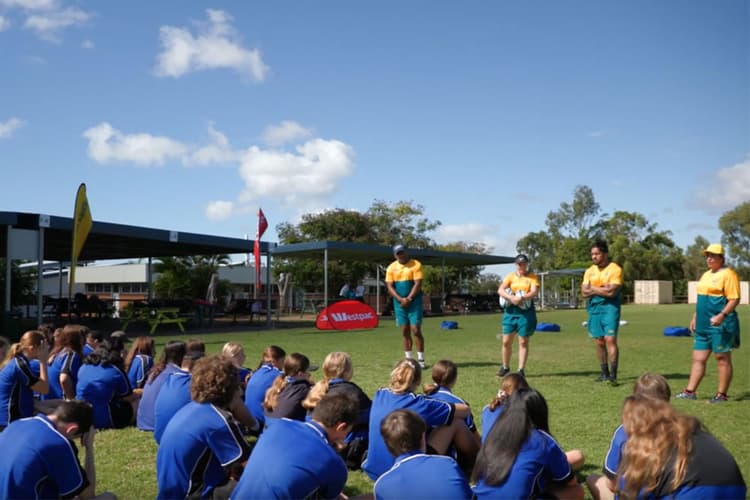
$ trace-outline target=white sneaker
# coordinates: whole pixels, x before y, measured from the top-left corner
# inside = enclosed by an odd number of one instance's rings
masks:
[[[420,367],[420,368],[425,369],[427,367],[425,361],[423,360],[419,360],[418,363]]]

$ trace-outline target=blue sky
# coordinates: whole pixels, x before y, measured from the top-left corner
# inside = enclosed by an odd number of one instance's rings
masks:
[[[374,200],[410,200],[425,207],[427,217],[444,223],[434,239],[442,243],[458,240],[483,241],[501,255],[514,255],[517,240],[528,232],[544,230],[546,214],[572,199],[576,185],[590,185],[605,214],[623,210],[642,213],[684,248],[699,235],[718,241],[718,216],[750,197],[750,11],[745,0],[583,1],[545,2],[346,1],[246,2],[0,0],[0,209],[71,216],[77,185],[86,182],[94,220],[236,237],[255,234],[258,207],[262,207],[271,225],[264,239],[276,241],[275,225],[323,208],[367,209]]]

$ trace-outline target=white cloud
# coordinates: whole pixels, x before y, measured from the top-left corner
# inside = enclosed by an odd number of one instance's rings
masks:
[[[221,132],[215,129],[211,122],[208,132],[212,142],[208,145],[200,148],[193,151],[183,159],[184,165],[195,165],[204,166],[214,164],[230,164],[239,163],[241,158],[242,152],[233,150],[232,149],[226,136]]]
[[[0,32],[1,32],[10,28],[11,24],[10,20],[3,16],[0,16]]]
[[[354,165],[353,161],[354,153],[350,146],[340,141],[333,140],[314,139],[296,147],[296,153],[273,150],[263,150],[255,146],[249,148],[243,157],[239,172],[245,183],[245,188],[240,195],[240,201],[248,202],[264,197],[270,197],[282,200],[285,204],[299,206],[313,205],[334,193],[342,179],[352,174]]]
[[[588,133],[587,134],[588,137],[593,138],[599,138],[604,136],[607,134],[603,131],[599,130],[595,131],[592,131]]]
[[[306,128],[294,121],[285,120],[278,125],[272,125],[265,128],[263,135],[263,139],[265,143],[274,147],[310,137],[312,133],[311,129]]]
[[[115,130],[109,123],[104,122],[86,130],[82,135],[89,140],[88,151],[88,156],[100,163],[107,163],[116,161],[133,162],[143,166],[161,165],[170,160],[183,158],[189,148],[181,142],[167,138],[143,133],[127,135]]]
[[[160,33],[162,52],[157,56],[156,75],[162,77],[179,77],[193,71],[212,69],[232,69],[256,81],[264,80],[268,72],[268,68],[263,61],[259,49],[248,50],[242,47],[239,37],[231,23],[232,17],[224,11],[207,9],[208,22],[198,24],[197,34],[193,35],[188,29],[170,26],[161,26]]]
[[[223,220],[229,218],[232,214],[234,207],[234,203],[229,201],[211,201],[206,208],[206,217],[210,220]]]
[[[0,122],[0,139],[7,138],[11,137],[15,131],[24,125],[25,123],[24,121],[16,117],[12,117],[4,122]]]
[[[740,204],[750,200],[750,158],[743,162],[719,169],[713,176],[710,182],[704,183],[706,187],[693,195],[691,205],[704,210],[713,215],[731,209]]]
[[[26,10],[51,10],[57,8],[58,4],[58,0],[0,0],[0,6],[10,8],[18,8]]]
[[[68,7],[63,9],[44,11],[28,16],[23,27],[33,30],[40,38],[58,43],[61,30],[73,26],[80,26],[84,24],[91,18],[91,14],[82,10],[77,7]]]
[[[85,49],[93,49],[95,46],[94,42],[88,39],[86,39],[81,43],[81,47]]]

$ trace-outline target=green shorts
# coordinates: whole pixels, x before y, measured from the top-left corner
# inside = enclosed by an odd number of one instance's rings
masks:
[[[727,353],[740,346],[740,336],[738,331],[729,331],[720,327],[713,327],[705,331],[700,332],[696,331],[694,335],[694,350],[710,350],[714,353]]]
[[[394,314],[397,326],[411,325],[412,326],[419,326],[422,324],[423,316],[423,307],[422,296],[420,295],[412,301],[405,310],[394,298]]]
[[[612,308],[602,311],[590,312],[588,322],[588,328],[589,336],[594,339],[605,337],[617,337],[619,328],[620,316],[620,310]]]
[[[514,333],[518,333],[519,336],[524,337],[531,337],[535,331],[537,323],[536,313],[534,309],[527,310],[519,310],[519,312],[509,313],[507,312],[503,314],[502,323],[502,332],[504,335]]]

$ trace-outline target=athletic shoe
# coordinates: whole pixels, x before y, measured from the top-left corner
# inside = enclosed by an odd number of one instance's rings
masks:
[[[525,374],[524,369],[519,369],[518,372],[521,376],[525,378]]]
[[[601,374],[600,375],[600,376],[595,379],[595,382],[598,382],[609,381],[610,379],[609,375]]]
[[[612,377],[609,377],[607,381],[610,386],[612,387],[616,387],[620,385],[616,378]]]
[[[712,404],[717,403],[721,403],[726,402],[728,401],[728,397],[726,395],[722,394],[716,394],[713,398],[708,401]]]
[[[697,400],[697,395],[695,391],[691,392],[686,390],[677,394],[674,398],[678,399]]]
[[[419,360],[418,363],[421,369],[426,369],[427,366],[424,360]]]
[[[506,367],[502,367],[498,370],[497,375],[499,377],[503,377],[509,373],[510,371],[510,369]]]

